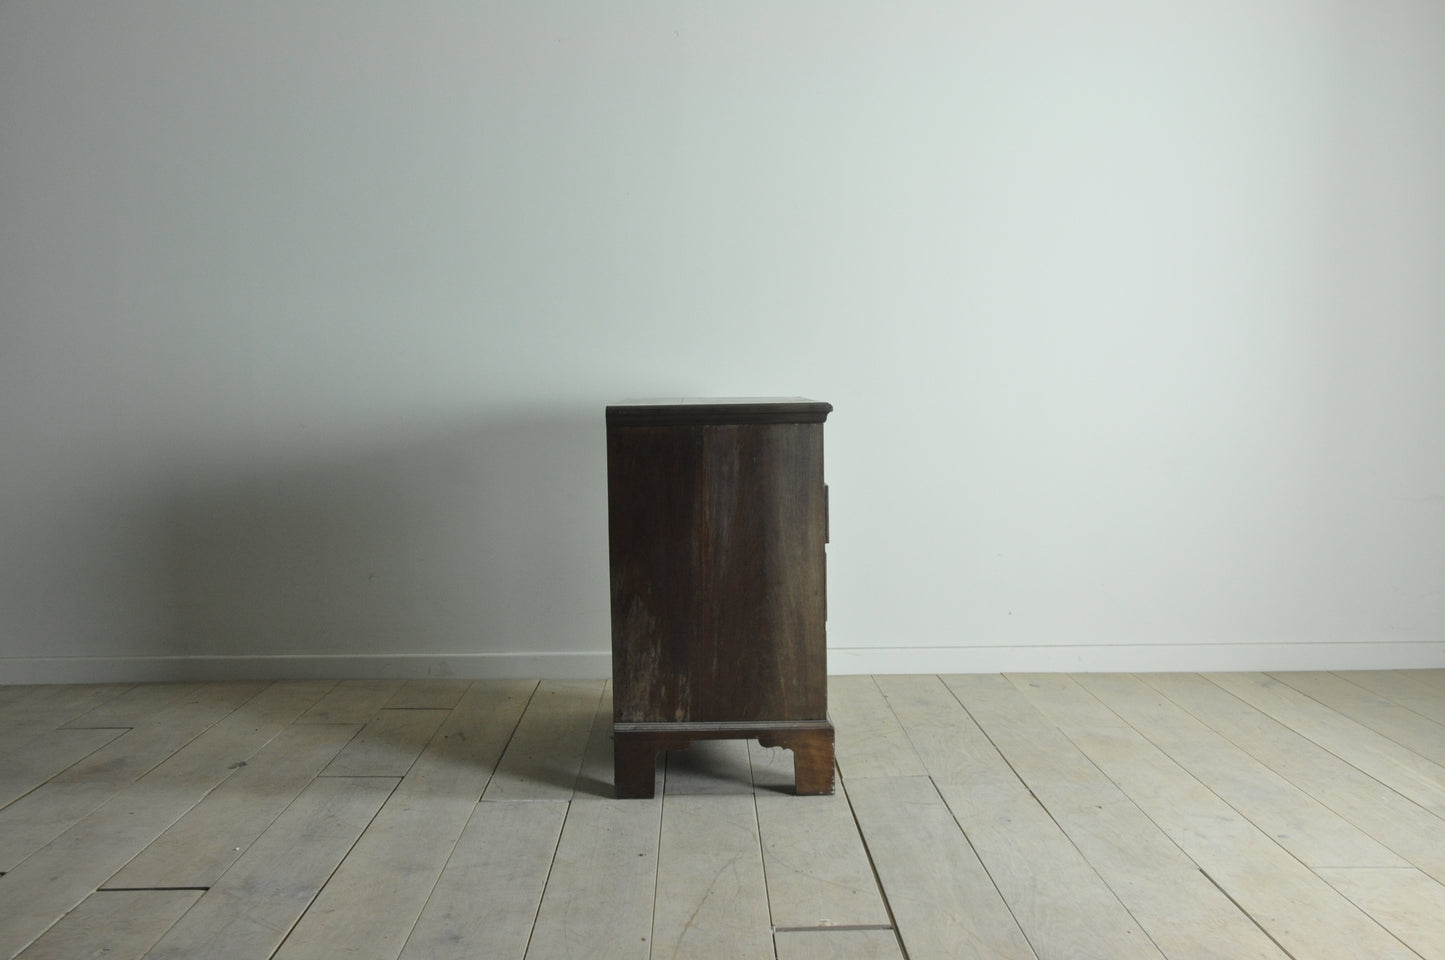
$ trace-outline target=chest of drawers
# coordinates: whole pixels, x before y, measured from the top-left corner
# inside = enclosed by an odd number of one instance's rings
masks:
[[[833,728],[826,714],[826,589],[827,491],[823,481],[823,428],[830,404],[796,398],[660,401],[607,407],[607,438],[615,770],[618,797],[651,797],[655,790],[655,759],[661,751],[685,748],[698,739],[753,739],[793,751],[796,789],[800,795],[833,792]]]

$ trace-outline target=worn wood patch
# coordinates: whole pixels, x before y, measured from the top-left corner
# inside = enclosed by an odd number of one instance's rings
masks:
[[[483,797],[487,801],[527,800],[570,800],[574,794],[584,753],[590,737],[605,682],[600,681],[546,681],[538,686],[500,761]]]
[[[150,952],[149,960],[235,960],[271,956],[395,787],[395,779],[367,778],[318,778],[245,853]]]
[[[19,960],[78,960],[82,958],[104,958],[108,960],[141,960],[167,930],[171,928],[202,894],[199,890],[101,891],[91,895],[46,932],[19,956]]]
[[[866,676],[829,678],[829,714],[836,729],[835,757],[843,779],[852,780],[870,777],[906,777],[923,775],[927,772],[904,731],[872,677]]]
[[[1001,675],[953,676],[944,679],[1001,754],[1082,855],[1170,960],[1286,960],[1285,954],[1199,870],[1198,866],[1050,721],[1029,704],[1020,691]]]
[[[1405,861],[1317,800],[1204,725],[1136,677],[1110,675],[1080,675],[1077,681],[1158,747],[1278,843],[1308,865],[1405,866]]]
[[[107,886],[120,888],[209,887],[262,835],[358,730],[352,725],[292,724],[201,801],[107,882]]]
[[[758,794],[756,804],[772,921],[776,927],[811,927],[849,925],[891,925],[844,788],[831,796],[804,797]]]
[[[780,930],[775,935],[777,960],[904,960],[896,934],[890,929],[870,930],[822,930],[796,931]]]
[[[571,804],[533,932],[529,956],[585,960],[640,960],[663,955],[653,951],[651,941],[657,874],[661,800],[578,800]]]
[[[756,816],[752,796],[673,796],[664,799],[658,874],[658,898],[653,919],[653,956],[689,960],[714,960],[721,957],[767,957],[772,950],[772,935]]]
[[[1037,708],[1056,721],[1067,735],[1209,875],[1211,879],[1291,954],[1326,960],[1351,960],[1366,955],[1379,960],[1410,960],[1412,954],[1297,860],[1068,677],[1019,677],[1013,678]]]
[[[401,953],[402,960],[474,960],[480,958],[519,960],[524,957],[556,850],[566,810],[566,804],[478,804]]]
[[[917,960],[938,957],[979,957],[1038,960],[987,872],[928,777],[881,777],[847,781],[848,794],[908,956]]]

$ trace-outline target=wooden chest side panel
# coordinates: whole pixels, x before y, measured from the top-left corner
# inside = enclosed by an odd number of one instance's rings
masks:
[[[648,722],[824,719],[826,703],[823,447],[820,423],[612,428],[608,435],[609,505],[615,719],[619,722]]]

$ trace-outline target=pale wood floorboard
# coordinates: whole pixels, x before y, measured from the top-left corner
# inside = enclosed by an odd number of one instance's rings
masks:
[[[1371,693],[1362,687],[1344,678],[1326,673],[1284,673],[1273,676],[1323,705],[1358,722],[1363,726],[1438,765],[1445,764],[1445,724],[1437,722],[1389,699]]]
[[[435,709],[384,709],[378,713],[344,749],[322,771],[322,776],[357,777],[362,776],[403,777],[448,716],[450,711]]]
[[[52,782],[46,782],[0,810],[0,874],[14,870],[20,863],[74,826],[113,797],[121,788],[105,782],[83,782],[67,784],[61,790]]]
[[[1390,700],[1438,723],[1445,724],[1445,692],[1438,689],[1418,671],[1349,671],[1337,675],[1384,699]]]
[[[696,742],[687,750],[669,751],[664,756],[666,781],[662,792],[669,796],[702,795],[752,795],[754,788],[752,780],[752,766],[747,742],[739,740],[704,740]]]
[[[1261,674],[1210,674],[1210,679],[1256,708],[1297,730],[1326,749],[1438,816],[1445,817],[1445,768],[1351,718],[1309,697],[1276,678]]]
[[[167,888],[211,886],[277,819],[327,764],[353,737],[359,728],[352,725],[296,724],[287,728],[109,880],[107,888]]]
[[[28,691],[26,695],[9,698],[0,708],[0,756],[4,756],[23,746],[38,736],[48,733],[105,702],[120,696],[127,691],[127,687],[59,685],[51,687],[9,687],[0,689]]]
[[[612,799],[615,795],[612,740],[613,704],[610,680],[605,687],[593,718],[590,735],[584,750],[581,765],[574,789],[574,796]]]
[[[755,806],[752,795],[672,795],[664,797],[656,888],[663,893],[654,905],[652,955],[687,960],[713,960],[724,957],[767,957],[772,951],[772,934]]]
[[[1263,960],[1445,957],[1445,670],[1338,673],[834,677],[829,712],[837,728],[838,791],[833,797],[792,797],[792,754],[738,741],[701,742],[660,761],[656,800],[612,800],[610,689],[604,681],[373,681],[0,687],[0,960],[84,957],[332,958],[731,958],[769,960],[924,960],[935,957]]]
[[[178,702],[136,720],[129,730],[55,777],[50,785],[58,786],[75,782],[106,782],[120,788],[135,781],[165,762],[172,762],[186,746],[267,689],[264,683],[219,684],[213,691],[196,688]],[[105,723],[102,727],[113,727],[115,723]],[[69,726],[89,727],[88,723]]]
[[[13,686],[0,686],[0,710],[17,701],[35,695],[36,691],[47,688],[15,685]]]
[[[1285,949],[1297,957],[1350,960],[1366,955],[1381,960],[1411,960],[1412,952],[1300,862],[1070,678],[1021,676],[1014,679],[1036,706],[1047,715],[1218,884]]]
[[[367,724],[390,700],[404,686],[403,681],[385,680],[352,680],[340,682],[301,717],[299,723],[313,723]]]
[[[1040,960],[1089,956],[1158,960],[1162,957],[1104,881],[1095,872],[938,677],[878,677],[878,683],[938,789]]]
[[[236,704],[246,690],[246,685],[219,684],[215,701],[232,707],[200,735],[188,739],[175,752],[1,877],[5,910],[0,911],[0,957],[12,956],[27,946],[160,835],[246,760],[309,706],[304,685],[274,684],[251,685],[250,696]],[[47,785],[65,790],[65,782],[59,778]],[[194,703],[207,702],[202,690]]]
[[[178,686],[174,692],[153,684],[132,689],[112,703],[116,706],[134,708],[118,710],[102,707],[108,716],[78,725],[89,728],[94,721],[107,730],[123,720],[135,725],[51,779],[0,810],[0,872],[8,870],[74,826],[153,769],[179,755],[179,751],[262,690],[266,684],[218,684],[203,693],[193,686]]]
[[[910,959],[983,957],[1001,960],[1035,960],[1036,956],[985,868],[929,777],[871,777],[846,783],[849,796],[893,914],[904,947]]]
[[[537,685],[521,722],[509,743],[483,798],[489,801],[527,800],[571,800],[578,784],[582,762],[605,685],[603,681],[548,681]]]
[[[553,803],[478,803],[401,954],[403,960],[472,960],[484,957],[499,960],[523,960],[549,873],[555,873],[558,838],[569,807]],[[578,899],[595,907],[608,901],[602,888]],[[655,849],[655,823],[649,832]],[[636,892],[631,884],[620,893]]]
[[[1142,678],[1187,711],[1264,764],[1388,847],[1391,851],[1440,880],[1445,880],[1445,844],[1420,843],[1420,838],[1445,833],[1445,822],[1303,735],[1259,711],[1198,675],[1158,675]]]
[[[44,934],[20,955],[22,960],[78,960],[82,958],[104,958],[108,960],[140,960],[203,894],[201,890],[147,890],[143,891],[102,891],[91,895]]]
[[[1357,906],[1370,914],[1408,946],[1428,960],[1445,960],[1445,886],[1414,869],[1328,868],[1320,871],[1321,876]]]
[[[841,786],[834,796],[802,797],[760,793],[755,798],[772,921],[776,927],[785,929],[842,926],[890,926],[889,917],[874,878],[868,855],[855,826],[845,789]]]
[[[855,930],[779,931],[775,936],[776,960],[902,960],[901,948],[892,930]]]
[[[406,776],[275,955],[286,960],[341,957],[392,960],[398,957],[458,840],[526,703],[532,686],[515,683],[476,683],[409,770]]]
[[[531,959],[646,960],[650,953],[657,878],[662,799],[624,800],[587,798],[574,801],[570,806],[540,904],[525,955]],[[562,805],[550,803],[500,804],[502,806],[561,811]]]
[[[0,809],[41,786],[58,774],[87,757],[124,733],[123,729],[72,729],[58,728],[38,736],[0,758]]]
[[[1005,768],[998,765],[968,783],[943,783],[936,785],[1040,960],[1063,960],[1083,956],[1131,960],[1162,960],[1162,954],[1108,887],[1019,780]]]
[[[836,760],[842,776],[854,780],[870,777],[908,777],[924,775],[926,771],[897,718],[890,709],[874,678],[865,676],[831,677],[829,683],[829,714],[836,727],[847,732],[847,736],[839,736],[835,746]]]
[[[63,725],[67,727],[97,728],[112,727],[134,727],[141,726],[159,712],[180,704],[205,689],[206,699],[216,700],[222,691],[231,688],[230,684],[216,686],[206,689],[196,684],[170,683],[148,683],[121,688],[116,696],[100,699],[89,709]]]
[[[1166,956],[1174,960],[1287,960],[1283,951],[1243,913],[1153,821],[1006,678],[995,674],[945,677],[950,688],[1037,799]]]
[[[794,795],[794,765],[792,752],[782,747],[764,747],[757,741],[748,741],[748,747],[752,781],[755,792],[761,795],[772,793]]]
[[[1345,819],[1214,732],[1137,678],[1102,675],[1078,676],[1079,683],[1208,788],[1300,860],[1309,866],[1407,866],[1405,861]]]
[[[153,960],[241,960],[272,955],[395,788],[397,780],[367,776],[363,778],[319,778],[313,781],[275,823],[201,898],[147,955]]]
[[[443,679],[408,680],[385,702],[388,709],[449,709],[454,708],[471,686],[471,682],[466,680]]]

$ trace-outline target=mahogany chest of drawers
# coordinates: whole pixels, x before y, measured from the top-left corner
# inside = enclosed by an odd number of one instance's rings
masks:
[[[615,772],[618,797],[653,796],[657,754],[703,739],[751,739],[792,749],[798,794],[833,792],[833,728],[826,713],[826,588],[827,492],[823,479],[823,428],[830,404],[797,398],[660,401],[611,406],[606,410]]]

